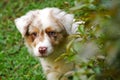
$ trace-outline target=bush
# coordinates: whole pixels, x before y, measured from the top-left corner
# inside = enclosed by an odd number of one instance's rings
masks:
[[[80,24],[78,28],[78,34],[70,36],[71,40],[72,39],[68,45],[67,44],[66,51],[65,59],[67,54],[67,57],[68,61],[72,61],[75,63],[76,69],[74,75],[74,80],[116,80],[120,79],[119,75],[120,73],[120,68],[119,70],[120,64],[120,25],[119,27],[120,23],[120,1],[118,0],[115,1],[111,0],[76,0],[75,3],[75,7],[73,7],[70,9],[74,14],[75,12],[76,20],[77,21],[82,21],[86,22],[84,24]],[[76,54],[78,55],[73,55]]]

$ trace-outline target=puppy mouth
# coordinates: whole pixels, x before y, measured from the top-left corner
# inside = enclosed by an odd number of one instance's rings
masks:
[[[47,52],[42,52],[44,53],[39,53],[39,56],[37,57],[47,57],[47,55],[48,57]]]
[[[47,57],[47,55],[41,55],[37,57],[42,57],[43,58]]]

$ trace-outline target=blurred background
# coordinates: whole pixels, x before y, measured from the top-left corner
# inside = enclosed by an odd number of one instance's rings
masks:
[[[68,62],[72,61],[76,64],[76,69],[74,75],[73,80],[120,80],[120,68],[119,70],[120,64],[120,1],[118,0],[17,0],[19,1],[13,0],[1,0],[0,3],[0,80],[45,80],[45,78],[38,60],[29,55],[25,46],[24,47],[24,42],[20,34],[16,28],[14,23],[14,19],[23,15],[27,12],[31,10],[37,9],[41,9],[47,7],[57,7],[69,13],[71,13],[75,15],[75,20],[78,21],[84,21],[84,23],[79,25],[78,28],[78,34],[71,36],[70,37],[71,41],[70,42],[66,47],[66,53],[67,57],[61,57],[68,59]],[[80,54],[76,56],[75,54]]]

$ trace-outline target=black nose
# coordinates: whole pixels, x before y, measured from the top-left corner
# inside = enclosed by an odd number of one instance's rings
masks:
[[[45,54],[47,50],[47,47],[39,47],[39,50],[40,54]]]

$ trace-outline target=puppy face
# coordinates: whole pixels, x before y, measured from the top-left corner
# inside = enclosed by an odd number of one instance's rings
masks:
[[[64,42],[65,38],[66,38],[70,31],[68,31],[71,26],[72,22],[73,16],[69,14],[67,14],[64,12],[56,8],[45,8],[47,9],[32,11],[26,14],[26,15],[19,18],[15,20],[15,23],[18,29],[24,38],[25,40],[25,42],[30,51],[32,51],[33,55],[36,56],[41,57],[45,57],[54,52],[56,47],[57,46],[61,45],[60,43]],[[65,20],[68,19],[69,16],[71,20]],[[69,23],[69,24],[67,23],[68,21]]]
[[[40,56],[44,57],[47,56],[54,51],[55,47],[55,46],[59,46],[59,43],[62,42],[63,42],[64,38],[68,35],[66,34],[64,29],[59,28],[59,26],[47,26],[49,27],[44,28],[44,26],[39,26],[37,27],[36,25],[30,24],[32,25],[29,25],[27,33],[25,35],[25,41],[28,46],[32,48],[30,49],[32,49],[35,56]],[[56,27],[56,29],[54,28]]]

